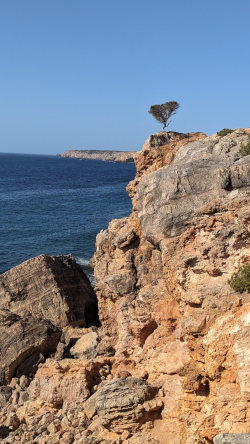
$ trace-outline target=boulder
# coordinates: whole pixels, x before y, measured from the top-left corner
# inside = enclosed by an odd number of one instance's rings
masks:
[[[58,327],[63,327],[71,324],[85,326],[85,312],[87,307],[92,306],[97,312],[96,303],[96,298],[88,279],[74,259],[72,255],[52,257],[43,254],[32,259],[28,260],[6,272],[0,276],[0,308],[8,308],[9,312],[18,313],[19,317],[29,316],[48,320]]]
[[[0,310],[0,334],[1,338],[0,359],[0,372],[1,377],[0,382],[3,383],[10,381],[15,372],[19,374],[29,374],[35,371],[39,363],[44,360],[44,356],[48,356],[55,351],[60,337],[61,331],[49,321],[42,319],[35,319],[30,316],[23,318],[7,310]]]
[[[33,374],[38,366],[42,362],[56,350],[61,334],[61,329],[70,325],[78,325],[85,326],[89,321],[98,318],[96,297],[87,278],[72,256],[66,256],[50,257],[45,254],[29,260],[10,270],[0,276],[0,332],[1,336],[0,357],[0,380],[2,384],[8,382],[16,374],[17,376]]]
[[[103,426],[108,429],[115,432],[121,433],[125,430],[134,431],[138,429],[144,422],[148,420],[148,411],[146,401],[150,400],[155,396],[156,390],[143,379],[139,378],[128,377],[127,379],[121,378],[109,381],[101,388],[96,397],[96,406],[97,412]]]

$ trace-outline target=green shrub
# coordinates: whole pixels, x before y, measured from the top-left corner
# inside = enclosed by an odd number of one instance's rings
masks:
[[[226,128],[222,129],[221,131],[217,132],[217,135],[222,137],[227,135],[228,134],[233,132],[234,130]]]
[[[234,273],[228,281],[229,285],[237,292],[241,293],[245,291],[250,291],[250,263],[248,263],[240,267],[238,271]]]
[[[250,136],[248,136],[249,138],[249,140],[247,144],[246,145],[242,145],[240,148],[239,153],[241,156],[245,156],[250,155]]]

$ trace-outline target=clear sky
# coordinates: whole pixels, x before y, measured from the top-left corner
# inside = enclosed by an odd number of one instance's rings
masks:
[[[201,131],[211,134],[223,128],[250,127],[250,0],[174,0],[0,0],[0,151],[53,154],[69,149],[139,149],[150,133],[156,132],[162,128],[147,111],[151,105],[172,100],[178,101],[181,105],[169,129],[182,132]]]

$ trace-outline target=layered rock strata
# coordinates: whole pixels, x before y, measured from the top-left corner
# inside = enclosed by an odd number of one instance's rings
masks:
[[[8,271],[0,276],[0,331],[1,337],[0,360],[1,367],[0,374],[2,383],[10,380],[12,376],[33,373],[39,363],[43,362],[45,357],[56,351],[62,328],[71,325],[77,325],[86,326],[86,313],[97,313],[97,304],[96,297],[87,278],[71,256],[50,257],[42,255],[36,258],[31,259]]]
[[[0,276],[0,308],[7,308],[11,311],[16,313],[20,316],[30,316],[47,320],[59,327],[63,327],[69,324],[74,325],[85,325],[85,312],[87,307],[92,304],[97,304],[96,297],[90,285],[88,279],[82,271],[81,267],[77,264],[72,255],[51,257],[43,254],[35,258],[28,260],[6,272]]]

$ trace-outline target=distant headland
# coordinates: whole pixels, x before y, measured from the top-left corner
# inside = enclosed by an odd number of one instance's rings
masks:
[[[90,159],[95,160],[99,160],[111,162],[115,162],[130,163],[134,162],[136,156],[138,152],[137,151],[133,151],[101,150],[68,150],[60,154],[56,155],[60,157],[71,158],[77,158],[81,160]]]

